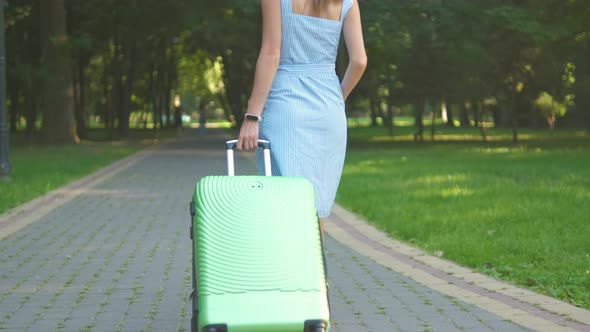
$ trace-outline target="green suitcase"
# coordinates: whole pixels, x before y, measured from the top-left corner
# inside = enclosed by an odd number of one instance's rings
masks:
[[[234,176],[233,155],[236,141],[228,141],[227,145],[228,159],[228,176],[206,176],[197,183],[191,207],[192,220],[191,235],[193,242],[193,304],[192,331],[217,332],[324,332],[329,331],[329,310],[324,259],[312,184],[303,178],[260,176]],[[265,141],[258,141],[264,149],[266,165],[266,174],[270,176],[270,144]]]

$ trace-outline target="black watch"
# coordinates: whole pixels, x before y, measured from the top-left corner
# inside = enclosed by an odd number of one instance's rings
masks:
[[[262,117],[257,115],[251,114],[246,113],[244,118],[246,119],[244,120],[251,120],[257,122],[261,121],[262,119]]]

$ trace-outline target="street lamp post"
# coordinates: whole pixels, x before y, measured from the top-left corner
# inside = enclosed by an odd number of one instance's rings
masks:
[[[9,133],[7,124],[6,107],[6,68],[5,45],[5,29],[4,6],[4,0],[0,0],[0,180],[6,181],[10,180],[11,167],[8,156],[8,145]]]

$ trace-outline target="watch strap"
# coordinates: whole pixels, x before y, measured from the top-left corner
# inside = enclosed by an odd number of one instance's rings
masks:
[[[250,120],[258,122],[262,120],[262,117],[258,115],[247,113],[246,112],[245,117],[244,115],[245,120]]]

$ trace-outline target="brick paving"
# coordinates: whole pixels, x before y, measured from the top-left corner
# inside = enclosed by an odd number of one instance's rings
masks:
[[[224,135],[210,131],[205,138],[191,131],[177,141],[165,144],[142,156],[138,162],[97,184],[82,188],[80,194],[0,241],[0,331],[190,331],[191,251],[188,206],[195,184],[201,176],[225,173]],[[332,331],[526,331],[526,329],[488,312],[432,290],[379,264],[328,236],[325,243],[327,256],[333,326]],[[251,155],[237,154],[238,174],[254,173],[255,163]]]

